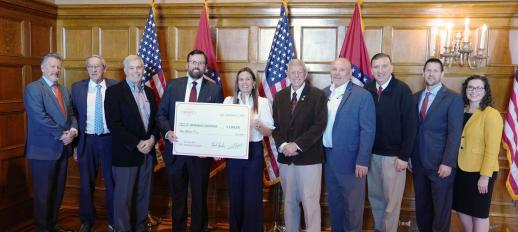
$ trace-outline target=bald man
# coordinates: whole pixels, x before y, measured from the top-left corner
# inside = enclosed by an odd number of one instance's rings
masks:
[[[374,142],[376,125],[374,100],[368,91],[352,83],[352,73],[350,60],[339,58],[334,61],[330,72],[332,84],[323,90],[328,98],[327,104],[328,118],[323,137],[323,142],[326,160],[324,167],[324,173],[330,213],[332,230],[337,232],[354,231],[362,231],[366,179],[372,147]]]

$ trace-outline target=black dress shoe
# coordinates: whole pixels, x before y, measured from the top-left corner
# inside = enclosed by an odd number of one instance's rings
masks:
[[[69,230],[61,228],[61,227],[57,225],[50,231],[53,232],[73,232],[73,230]]]
[[[89,224],[84,223],[82,224],[81,225],[81,226],[79,230],[79,232],[90,232],[91,230],[91,225]]]

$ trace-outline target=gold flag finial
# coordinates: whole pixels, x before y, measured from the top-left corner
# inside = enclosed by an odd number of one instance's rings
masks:
[[[283,4],[286,11],[287,11],[288,7],[288,0],[282,0],[282,4]]]

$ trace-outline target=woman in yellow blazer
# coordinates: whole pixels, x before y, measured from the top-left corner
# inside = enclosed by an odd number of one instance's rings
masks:
[[[498,111],[492,107],[492,98],[489,83],[486,77],[477,75],[473,75],[466,79],[462,86],[463,97],[465,103],[464,126],[458,158],[458,169],[455,178],[453,208],[458,214],[465,231],[469,232],[474,231],[489,231],[489,210],[494,183],[499,169],[498,158],[503,127],[503,121]]]

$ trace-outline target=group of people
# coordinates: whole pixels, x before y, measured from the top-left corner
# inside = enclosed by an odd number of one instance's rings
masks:
[[[173,145],[179,139],[174,130],[176,102],[197,102],[247,105],[250,110],[249,159],[227,159],[230,231],[241,232],[263,231],[263,136],[273,136],[277,147],[280,176],[284,199],[284,219],[287,232],[301,231],[300,218],[303,209],[306,232],[321,231],[320,193],[323,172],[328,198],[332,231],[362,231],[366,189],[377,231],[397,232],[407,169],[412,172],[415,194],[417,224],[420,231],[449,231],[452,206],[467,231],[488,231],[491,195],[498,169],[498,156],[503,123],[498,111],[492,108],[491,91],[487,77],[474,75],[464,81],[461,96],[442,85],[444,69],[440,59],[431,58],[424,64],[423,75],[426,88],[414,94],[405,83],[395,78],[390,56],[380,52],[371,59],[372,73],[375,80],[363,88],[353,83],[353,67],[348,59],[339,58],[331,63],[331,85],[322,90],[310,85],[306,66],[302,60],[294,59],[288,63],[287,75],[290,85],[277,93],[272,104],[265,98],[258,96],[258,79],[248,66],[237,72],[232,96],[224,98],[222,88],[204,76],[207,66],[207,57],[201,50],[193,50],[187,56],[187,76],[170,80],[158,106],[152,89],[142,83],[144,64],[140,56],[130,55],[123,60],[125,80],[118,82],[105,77],[106,63],[102,56],[92,55],[85,63],[89,78],[73,84],[71,93],[58,82],[63,60],[59,55],[52,53],[45,56],[41,63],[42,77],[28,85],[24,93],[24,102],[28,118],[28,130],[25,150],[33,180],[34,204],[34,222],[36,231],[68,232],[58,225],[58,213],[64,193],[69,154],[76,153],[80,172],[80,232],[91,231],[96,215],[93,199],[96,177],[100,167],[104,178],[108,231],[145,231],[151,191],[152,172],[155,161],[155,144],[161,135],[166,146],[163,155],[172,196],[173,231],[187,231],[188,193],[191,194],[190,227],[193,232],[208,231],[207,191],[212,158],[174,155]]]

